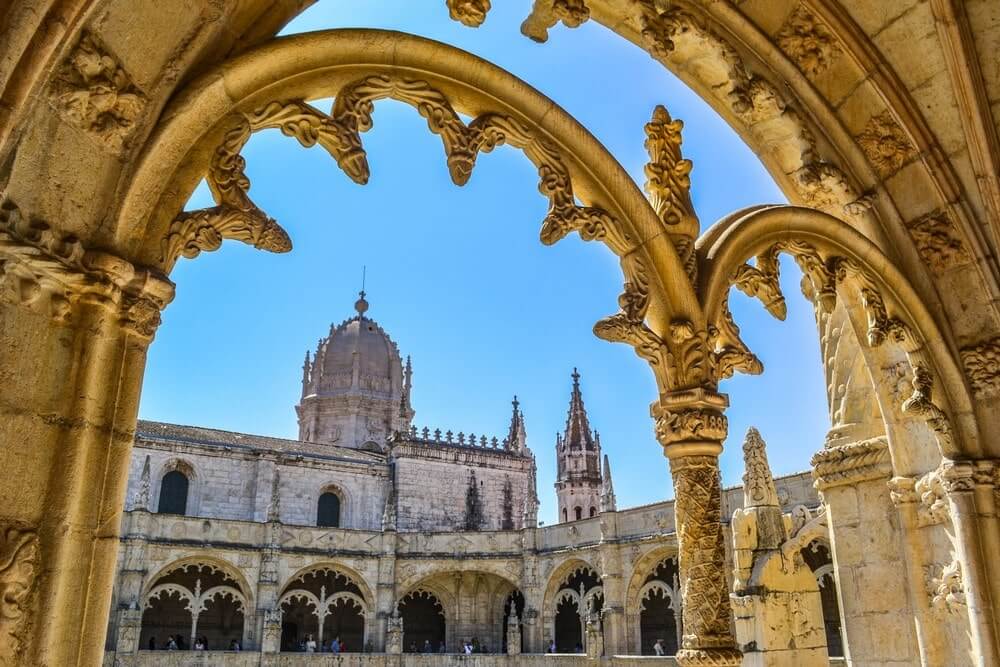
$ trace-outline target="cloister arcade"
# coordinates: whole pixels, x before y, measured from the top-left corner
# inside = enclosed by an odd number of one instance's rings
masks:
[[[803,269],[803,293],[815,306],[833,429],[811,465],[825,511],[798,526],[769,525],[786,538],[778,544],[827,582],[830,574],[801,553],[819,534],[833,550],[834,581],[864,582],[836,595],[849,657],[863,664],[1000,665],[998,621],[1000,529],[996,509],[1000,376],[1000,151],[997,137],[1000,72],[992,66],[997,22],[996,3],[937,0],[762,2],[580,0],[536,1],[522,29],[539,42],[559,23],[570,28],[592,18],[639,45],[700,93],[753,148],[793,204],[741,210],[703,229],[689,198],[691,164],[681,154],[681,125],[661,106],[648,125],[648,199],[588,131],[540,93],[484,60],[438,43],[399,33],[347,29],[272,39],[307,2],[173,3],[102,0],[15,0],[0,24],[0,253],[3,275],[0,375],[18,388],[2,394],[0,430],[9,464],[2,491],[0,660],[13,664],[100,665],[116,560],[128,454],[134,432],[146,351],[175,292],[169,275],[176,261],[218,248],[224,238],[283,253],[291,248],[286,232],[251,200],[240,150],[254,131],[277,127],[304,146],[324,147],[351,180],[363,184],[370,174],[360,135],[371,127],[372,104],[386,97],[412,104],[443,143],[452,180],[465,184],[479,156],[503,144],[519,148],[535,166],[550,209],[539,227],[542,242],[554,243],[570,233],[605,244],[620,260],[624,279],[619,311],[595,324],[596,336],[631,345],[657,378],[653,425],[668,461],[675,494],[682,665],[738,665],[754,648],[733,634],[717,459],[728,431],[720,382],[736,372],[760,373],[763,366],[741,339],[727,302],[734,285],[782,318],[777,257],[788,254]],[[226,570],[193,564],[163,572],[140,592],[144,618],[162,617],[163,627],[220,642],[264,612],[254,591]],[[623,597],[622,567],[596,561],[574,582],[575,567],[544,583],[543,626],[553,628],[602,581],[605,636],[623,633],[635,608],[607,604]],[[499,644],[504,606],[516,579],[462,572],[450,582],[443,573],[404,593],[432,594],[445,613],[445,634],[466,634],[474,622],[461,596],[490,596],[485,612]],[[344,587],[319,572],[279,605],[311,623],[302,605],[338,618],[389,611],[388,604]],[[452,16],[472,27],[485,21],[490,2],[447,1]],[[207,178],[217,204],[204,210],[182,210],[200,179]],[[666,607],[667,581],[631,598]],[[741,534],[750,566],[767,556]],[[309,102],[334,97],[329,114]],[[631,632],[644,642],[641,616]]]

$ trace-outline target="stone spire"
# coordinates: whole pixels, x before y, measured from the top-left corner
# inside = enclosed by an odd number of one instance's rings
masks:
[[[150,500],[150,469],[151,463],[149,454],[145,459],[139,483],[139,487],[136,494],[133,505],[133,509],[143,510],[148,511]]]
[[[573,384],[565,431],[562,438],[564,446],[572,448],[578,448],[595,449],[595,437],[590,428],[589,419],[584,405],[579,383],[580,375],[575,367],[572,374]]]
[[[556,449],[557,461],[557,479],[555,485],[558,501],[560,521],[568,521],[589,518],[597,515],[601,502],[602,483],[600,466],[601,448],[598,434],[591,429],[582,395],[579,372],[574,368],[572,376],[573,381],[565,431],[562,435],[557,435]]]
[[[519,407],[520,404],[515,394],[512,403],[513,407],[511,421],[507,437],[504,442],[505,449],[514,452],[522,452],[527,448],[526,441],[526,432],[524,424],[524,416]]]
[[[600,512],[612,512],[616,511],[616,498],[614,490],[609,460],[608,456],[605,454],[603,458],[603,471],[600,504]]]
[[[743,477],[744,495],[744,508],[759,507],[779,507],[773,476],[769,467],[766,452],[766,446],[758,430],[751,426],[747,432],[743,446],[743,450],[745,465],[745,472]]]
[[[400,407],[400,416],[408,422],[412,419],[413,413],[411,403],[412,381],[412,365],[410,356],[407,355],[403,376],[403,386]]]

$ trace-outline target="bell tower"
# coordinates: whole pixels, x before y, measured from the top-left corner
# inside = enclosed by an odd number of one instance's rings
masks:
[[[597,432],[591,430],[580,387],[580,375],[575,368],[572,375],[573,383],[565,431],[557,435],[556,452],[558,468],[555,486],[558,502],[558,514],[560,523],[597,516],[601,507],[601,492],[602,488],[600,436]]]

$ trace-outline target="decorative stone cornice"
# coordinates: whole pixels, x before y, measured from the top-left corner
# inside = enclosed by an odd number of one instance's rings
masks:
[[[978,344],[963,348],[959,351],[972,390],[979,397],[993,396],[1000,393],[1000,336]]]
[[[852,485],[866,481],[887,478],[893,473],[887,441],[884,436],[873,439],[824,449],[815,454],[811,461],[816,488],[820,491],[842,485]]]
[[[5,296],[25,306],[45,308],[57,324],[72,323],[76,305],[81,302],[94,303],[118,312],[123,328],[140,337],[151,339],[160,322],[160,312],[174,297],[174,285],[159,273],[132,264],[126,260],[106,252],[88,249],[76,237],[59,234],[47,223],[27,217],[14,202],[0,195],[0,269],[0,280],[8,287],[2,292]]]

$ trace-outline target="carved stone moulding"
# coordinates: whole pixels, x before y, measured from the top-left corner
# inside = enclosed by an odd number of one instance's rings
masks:
[[[136,266],[121,258],[102,251],[88,249],[75,237],[58,234],[48,223],[27,217],[13,201],[0,194],[0,283],[5,287],[4,296],[25,306],[46,308],[55,323],[66,324],[72,323],[75,305],[83,301],[118,311],[123,328],[141,337],[151,339],[160,322],[160,312],[173,298],[175,285],[157,272]]]
[[[889,478],[892,473],[892,466],[886,437],[878,437],[872,439],[820,450],[811,459],[815,487],[820,491],[842,485],[851,485],[866,481]]]
[[[23,527],[3,526],[0,530],[0,666],[11,667],[21,664],[20,656],[27,612],[36,577],[38,552],[38,539],[35,531]]]

